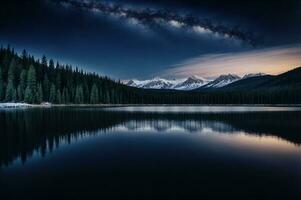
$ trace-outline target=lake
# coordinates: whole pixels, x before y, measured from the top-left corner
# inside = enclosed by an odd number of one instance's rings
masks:
[[[156,199],[160,198],[177,199],[301,199],[301,107],[262,107],[182,106],[150,107],[123,107],[101,108],[75,107],[60,108],[0,109],[0,192],[3,199],[55,199],[70,198],[74,199],[109,198]]]

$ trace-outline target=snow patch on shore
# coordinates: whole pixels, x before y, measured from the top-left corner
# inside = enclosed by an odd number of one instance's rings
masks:
[[[25,103],[0,103],[0,108],[20,108],[27,107],[31,107],[32,105]]]
[[[9,102],[7,103],[0,103],[0,108],[24,108],[39,107],[50,107],[51,105],[52,104],[47,102],[40,104],[35,104],[19,103],[15,103]]]

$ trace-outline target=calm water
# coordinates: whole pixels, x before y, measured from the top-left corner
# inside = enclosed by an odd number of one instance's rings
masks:
[[[64,108],[9,110],[0,110],[0,195],[4,199],[43,199],[47,198],[58,199],[69,197],[76,199],[90,199],[94,197],[103,197],[103,199],[122,197],[157,199],[161,197],[168,199],[204,198],[209,199],[280,199],[301,199],[301,108],[269,107],[120,107],[118,108]]]

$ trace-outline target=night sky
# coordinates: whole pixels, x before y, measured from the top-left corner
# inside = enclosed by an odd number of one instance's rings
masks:
[[[186,77],[190,75],[198,75],[206,77],[212,77],[226,73],[235,73],[239,75],[258,72],[276,74],[301,65],[301,0],[257,0],[249,1],[230,0],[226,1],[216,0],[206,0],[202,1],[192,0],[160,0],[118,0],[94,1],[86,0],[82,1],[74,0],[8,0],[1,1],[0,12],[0,44],[5,45],[9,44],[18,51],[25,49],[39,57],[45,55],[61,62],[75,65],[88,71],[92,71],[118,79],[126,79],[135,78],[142,79],[156,76],[169,77]]]

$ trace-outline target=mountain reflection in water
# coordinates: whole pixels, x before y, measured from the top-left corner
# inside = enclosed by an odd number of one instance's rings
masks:
[[[249,138],[258,137],[262,140],[272,137],[275,141],[279,140],[299,146],[301,143],[301,125],[300,121],[301,117],[301,112],[270,112],[210,113],[185,113],[129,112],[120,112],[98,109],[100,110],[67,108],[58,108],[54,109],[32,109],[8,111],[0,111],[0,125],[1,129],[0,138],[0,165],[7,165],[15,159],[20,157],[23,163],[26,162],[27,157],[33,154],[34,151],[39,152],[44,157],[47,152],[51,152],[55,147],[59,147],[61,142],[68,143],[86,136],[119,131],[129,133],[141,132],[164,133],[171,133],[175,132],[191,134],[215,134],[213,133],[225,134],[244,135],[246,141]]]
[[[129,108],[108,109],[84,108],[65,108],[6,110],[0,110],[0,189],[6,199],[35,198],[40,199],[46,197],[54,199],[65,197],[76,199],[84,199],[88,197],[110,197],[155,198],[164,197],[168,198],[207,197],[211,199],[231,198],[244,199],[300,199],[301,168],[301,113],[298,109],[264,110],[243,108],[244,111],[231,112],[229,107],[225,113],[222,108],[208,112],[190,112],[189,108],[181,107],[155,111]]]

